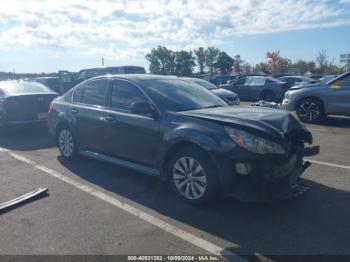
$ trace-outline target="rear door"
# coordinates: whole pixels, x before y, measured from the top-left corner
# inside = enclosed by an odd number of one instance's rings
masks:
[[[328,113],[332,114],[350,115],[350,74],[349,74],[347,75],[346,75],[342,78],[338,80],[331,82],[327,91],[327,97],[324,98],[328,101]]]
[[[113,80],[109,95],[109,106],[110,110],[105,115],[106,120],[105,147],[107,150],[109,155],[125,160],[149,166],[155,166],[157,160],[159,145],[159,122],[150,115],[136,114],[131,113],[130,108],[131,104],[136,101],[149,101],[148,99],[138,87],[132,83],[124,80]]]
[[[76,120],[77,134],[77,138],[81,150],[89,150],[99,152],[103,152],[103,140],[102,140],[105,124],[104,120],[107,92],[109,81],[108,79],[98,79],[89,81],[77,89],[73,94],[73,103],[69,108],[71,116]]]

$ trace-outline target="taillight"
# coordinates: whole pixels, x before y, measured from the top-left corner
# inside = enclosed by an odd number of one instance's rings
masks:
[[[48,112],[50,113],[53,108],[54,104],[54,102],[53,100],[50,104]]]

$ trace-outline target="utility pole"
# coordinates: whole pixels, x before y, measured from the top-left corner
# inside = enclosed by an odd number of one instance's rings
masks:
[[[102,67],[104,67],[104,59],[103,57],[101,63],[102,61]]]

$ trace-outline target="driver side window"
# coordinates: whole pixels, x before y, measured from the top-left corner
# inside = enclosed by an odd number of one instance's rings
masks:
[[[147,101],[147,99],[144,95],[136,86],[131,83],[126,81],[117,80],[113,82],[113,84],[111,94],[110,103],[110,107],[118,110],[129,111],[130,111],[131,104],[134,102],[143,101]]]
[[[347,76],[343,78],[344,79],[339,80],[340,86],[343,87],[350,88],[350,75]]]

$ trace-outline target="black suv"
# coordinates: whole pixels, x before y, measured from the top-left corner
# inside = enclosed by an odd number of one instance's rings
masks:
[[[312,143],[312,136],[308,130],[288,112],[273,109],[248,107],[229,107],[224,101],[207,89],[191,82],[172,77],[148,75],[114,75],[93,78],[78,85],[63,96],[54,100],[50,108],[48,124],[50,131],[56,140],[62,155],[68,159],[74,159],[78,154],[128,167],[169,181],[177,193],[192,203],[203,203],[222,193],[231,195],[243,200],[268,200],[272,198],[298,195],[302,187],[299,177],[310,163],[303,161],[303,156],[317,154],[318,147],[305,148],[305,143]]]

